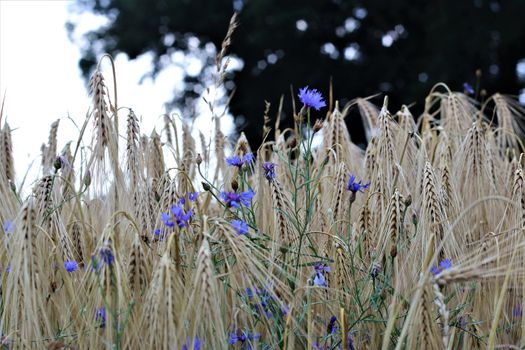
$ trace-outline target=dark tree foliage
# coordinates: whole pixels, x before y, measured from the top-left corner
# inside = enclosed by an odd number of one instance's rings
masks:
[[[523,83],[516,75],[516,63],[525,57],[525,21],[521,18],[525,10],[525,0],[494,1],[480,0],[399,1],[383,0],[363,1],[323,0],[231,0],[81,0],[78,5],[90,11],[114,18],[110,26],[88,34],[89,40],[111,54],[125,53],[132,59],[145,52],[152,52],[156,60],[154,74],[162,67],[160,58],[176,50],[187,50],[190,36],[199,37],[201,47],[210,42],[220,47],[235,7],[239,10],[239,22],[230,51],[244,61],[244,68],[227,77],[234,82],[236,91],[230,107],[233,116],[245,118],[244,130],[254,146],[261,141],[264,100],[271,101],[274,113],[281,95],[285,94],[285,110],[291,111],[290,84],[295,90],[305,85],[318,88],[326,95],[332,77],[335,97],[343,103],[349,98],[367,96],[381,92],[389,95],[391,109],[416,102],[412,110],[421,111],[424,97],[435,83],[443,81],[456,90],[462,90],[463,81],[476,85],[475,70],[479,68],[483,72],[480,85],[490,93],[499,92],[517,94]],[[90,47],[84,51],[80,65],[86,77],[95,63],[96,52]],[[198,77],[186,76],[189,88],[186,95],[178,98],[196,97],[193,86],[205,78],[203,73]],[[175,34],[175,41],[167,46],[164,38],[167,33]]]

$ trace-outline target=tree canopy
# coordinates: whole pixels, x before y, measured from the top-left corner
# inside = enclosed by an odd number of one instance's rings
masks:
[[[525,2],[520,0],[496,1],[479,0],[401,1],[379,0],[369,1],[317,0],[152,0],[81,0],[78,4],[83,8],[111,19],[110,24],[86,34],[91,45],[84,48],[80,66],[87,77],[96,62],[96,57],[103,51],[114,55],[123,52],[132,59],[146,52],[152,52],[155,63],[153,76],[170,60],[163,59],[178,50],[187,51],[192,44],[206,52],[206,45],[211,43],[220,48],[233,12],[239,12],[239,25],[234,35],[230,52],[242,60],[243,68],[227,75],[227,88],[236,90],[229,109],[234,116],[247,121],[242,127],[251,142],[257,144],[261,141],[264,101],[270,101],[275,112],[281,95],[289,96],[291,84],[295,95],[299,87],[309,85],[327,93],[332,78],[335,98],[344,102],[350,98],[375,94],[381,92],[389,95],[390,105],[394,108],[416,102],[415,111],[421,110],[424,97],[435,83],[443,81],[454,90],[461,90],[465,81],[476,87],[475,70],[482,69],[481,86],[489,92],[517,94],[523,83],[516,71],[517,63],[525,57],[525,23],[519,14],[525,13]],[[198,98],[200,85],[207,78],[206,68],[199,73],[185,76],[186,88],[182,95],[176,96],[174,103]],[[285,110],[291,106],[289,97],[285,102]],[[213,57],[208,57],[207,64],[213,64]]]

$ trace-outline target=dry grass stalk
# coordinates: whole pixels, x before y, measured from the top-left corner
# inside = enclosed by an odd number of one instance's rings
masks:
[[[288,218],[287,218],[285,213],[289,213],[291,207],[288,199],[281,185],[277,179],[272,180],[274,181],[270,181],[270,185],[272,197],[273,209],[274,207],[273,216],[274,228],[273,230],[274,234],[273,239],[277,248],[287,250],[291,248],[294,252],[298,247],[298,238],[294,230],[291,226]]]
[[[0,153],[0,164],[7,180],[13,183],[15,179],[15,173],[13,155],[13,151],[11,134],[11,130],[8,124],[6,122],[3,127],[0,131],[0,146],[2,151]]]
[[[106,101],[107,90],[102,73],[97,69],[92,76],[90,82],[91,94],[93,99],[92,104],[92,111],[94,119],[95,127],[96,140],[94,154],[99,159],[103,159],[104,152],[109,143],[109,139],[112,129],[108,113],[108,105]]]
[[[423,206],[425,211],[424,217],[429,219],[428,224],[429,232],[431,236],[428,238],[433,240],[434,244],[433,250],[438,253],[441,258],[444,258],[445,254],[443,248],[439,248],[443,239],[444,229],[443,224],[445,220],[445,216],[442,210],[442,207],[439,200],[437,187],[435,184],[435,178],[433,168],[429,161],[425,163],[423,190],[423,198],[424,202]]]
[[[138,121],[138,119],[132,109],[130,109],[127,119],[127,140],[126,150],[127,170],[130,175],[130,183],[132,187],[138,181],[141,167],[139,152],[139,144],[138,146],[140,131]]]
[[[379,124],[379,111],[377,107],[367,100],[362,98],[356,99],[356,103],[359,109],[360,114],[362,118],[364,127],[365,127],[365,131],[366,137],[369,142],[378,134]]]

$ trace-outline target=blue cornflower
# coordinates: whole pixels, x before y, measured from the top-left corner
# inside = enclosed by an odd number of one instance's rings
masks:
[[[104,263],[108,265],[110,267],[114,259],[114,256],[110,247],[108,243],[106,242],[105,246],[100,249],[99,254]]]
[[[10,220],[6,220],[3,225],[4,231],[7,237],[12,231],[13,227],[13,222]]]
[[[437,275],[443,271],[451,268],[452,267],[452,263],[451,259],[447,258],[440,261],[439,266],[433,266],[430,268],[430,272],[434,275]]]
[[[197,200],[198,196],[198,192],[189,192],[187,196],[190,202],[194,202]],[[186,197],[183,197],[179,199],[178,204],[181,205],[185,205],[186,203]]]
[[[231,223],[236,232],[240,235],[244,235],[248,233],[249,227],[247,223],[241,220],[232,220]]]
[[[196,336],[193,341],[193,350],[200,350],[201,348],[201,341],[199,337],[197,336]],[[187,343],[183,344],[181,350],[189,350],[191,346],[191,342],[192,343],[189,337],[187,337],[186,342]]]
[[[11,269],[10,263],[6,268],[6,273],[10,273]]]
[[[65,261],[64,264],[65,269],[69,272],[73,272],[77,270],[78,269],[78,265],[76,261],[75,260],[71,260],[69,261]]]
[[[319,263],[319,262],[314,264],[314,269],[316,273],[326,272],[330,272],[331,271],[331,267],[325,264]]]
[[[154,235],[159,236],[161,234],[161,230],[157,228],[157,229],[154,230]]]
[[[252,153],[248,153],[241,158],[240,156],[236,155],[231,157],[227,157],[226,160],[227,164],[231,166],[235,166],[239,168],[240,168],[244,165],[249,163],[252,162],[254,157]]]
[[[243,333],[240,335],[235,334],[237,333],[232,332],[229,336],[228,343],[231,345],[233,345],[239,342],[243,343],[246,339],[246,335]]]
[[[336,329],[336,328],[335,324],[337,320],[337,317],[334,315],[332,316],[331,317],[327,327],[327,334],[329,335],[335,333]]]
[[[171,220],[171,216],[167,213],[163,213],[165,212],[161,213],[161,219],[166,226],[172,228],[170,227],[174,227],[175,223]]]
[[[347,346],[349,350],[355,350],[353,339],[350,333],[350,332],[348,333],[347,344],[349,346]]]
[[[324,274],[316,274],[314,278],[314,285],[318,286],[327,287],[327,282],[325,277]]]
[[[225,201],[226,206],[229,207],[239,208],[241,204],[247,207],[251,206],[251,200],[254,196],[254,192],[250,190],[241,193],[231,192],[221,192],[221,197],[223,201]]]
[[[463,82],[463,88],[465,93],[469,95],[471,95],[475,94],[475,90],[473,88],[469,83],[465,82],[464,84]]]
[[[448,269],[452,267],[452,263],[451,259],[447,258],[440,261],[440,265],[439,263],[441,269],[444,270]]]
[[[265,178],[270,181],[272,181],[275,177],[275,164],[270,162],[265,162],[262,166],[263,169],[265,173]]]
[[[99,323],[100,327],[104,328],[106,324],[106,311],[105,307],[100,307],[102,308],[97,308],[95,311],[95,321]]]
[[[320,92],[319,92],[315,89],[309,90],[307,86],[299,90],[299,92],[298,96],[301,102],[307,107],[311,107],[317,110],[321,110],[319,109],[326,106],[326,105]]]
[[[349,182],[348,180],[347,186],[347,190],[348,190],[354,193],[354,194],[358,192],[358,191],[363,192],[363,190],[368,188],[370,184],[371,183],[362,184],[362,181],[356,182],[356,178],[354,175],[350,175]]]
[[[514,307],[512,311],[512,316],[515,318],[521,318],[522,316],[522,309],[521,305],[517,305],[519,306]]]
[[[262,335],[259,333],[241,332],[241,334],[236,333],[232,331],[229,335],[228,342],[230,345],[234,345],[238,342],[242,344],[243,343],[247,340],[252,341],[259,339]]]
[[[289,312],[289,310],[290,310],[288,305],[284,304],[281,307],[281,311],[284,316],[287,316]]]
[[[184,210],[181,205],[173,205],[170,209],[175,218],[175,220],[179,228],[187,227],[192,215],[192,209],[190,209],[186,212],[184,212]]]
[[[315,274],[313,282],[315,286],[320,286],[327,287],[328,285],[325,276],[325,272],[327,273],[331,271],[330,267],[324,264],[319,263],[315,263],[314,268]]]
[[[434,275],[436,275],[440,273],[440,269],[438,267],[434,266],[433,265],[430,269],[430,272]]]
[[[257,288],[253,289],[248,287],[246,290],[246,295],[250,301],[250,305],[254,311],[262,315],[263,314],[268,318],[272,318],[273,314],[271,310],[273,302],[275,302],[274,297],[270,293],[270,292],[267,288],[263,288],[259,289]],[[257,297],[253,300],[255,296]],[[283,313],[285,311],[281,310]],[[288,312],[287,308],[286,312]],[[271,288],[271,286],[268,287]],[[255,301],[257,302],[251,302]]]
[[[189,192],[188,197],[191,202],[195,202],[196,201],[198,196],[198,192]]]

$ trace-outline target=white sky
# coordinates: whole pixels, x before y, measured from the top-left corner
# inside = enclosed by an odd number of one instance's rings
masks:
[[[36,169],[40,163],[39,155],[41,143],[47,142],[50,124],[60,118],[58,151],[69,141],[76,140],[78,134],[68,115],[78,124],[82,124],[90,104],[90,100],[78,67],[80,52],[77,46],[69,41],[65,27],[65,23],[70,16],[67,10],[72,1],[62,0],[48,1],[0,0],[0,98],[6,95],[4,111],[4,116],[13,130],[13,139],[17,177],[19,182],[34,159]],[[150,67],[151,58],[146,54],[133,62],[128,61],[125,55],[118,55],[116,59],[119,107],[123,106],[132,107],[137,116],[142,119],[141,132],[149,135],[155,126],[163,125],[161,115],[166,112],[164,103],[172,98],[173,87],[180,86],[183,70],[180,65],[173,65],[161,73],[155,81],[148,79],[139,86],[139,80]],[[82,16],[81,26],[83,30],[95,28],[101,24],[100,18],[87,14]],[[199,130],[204,131],[212,126],[205,109],[201,108],[197,124]],[[103,70],[107,86],[112,89],[113,84],[108,63],[106,62]],[[233,119],[229,118],[225,121],[227,131],[233,129]],[[34,170],[30,173],[32,177],[37,175]]]

